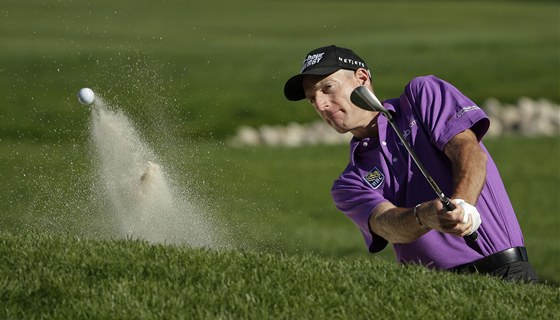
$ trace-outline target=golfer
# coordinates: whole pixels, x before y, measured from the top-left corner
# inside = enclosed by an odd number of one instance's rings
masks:
[[[384,100],[383,105],[391,114],[396,125],[445,195],[449,195],[456,208],[450,212],[444,207],[384,116],[378,112],[364,110],[351,103],[350,96],[355,87],[364,86],[373,92],[372,78],[366,62],[351,50],[332,45],[316,49],[306,55],[300,73],[289,79],[284,86],[285,97],[291,101],[307,99],[323,120],[339,133],[351,132],[350,155],[347,167],[333,185],[331,193],[337,208],[352,220],[362,233],[369,251],[373,253],[383,250],[389,242],[393,245],[398,262],[404,264],[421,264],[434,269],[455,271],[461,273],[483,273],[515,281],[534,282],[538,279],[528,260],[521,229],[495,164],[481,141],[491,124],[483,110],[449,83],[434,76],[417,77],[409,82],[399,98]],[[474,241],[465,236],[478,232],[478,239]]]

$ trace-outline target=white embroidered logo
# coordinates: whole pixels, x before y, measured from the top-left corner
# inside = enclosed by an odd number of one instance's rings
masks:
[[[343,63],[364,68],[366,68],[365,64],[363,62],[355,60],[348,58],[346,58],[338,57],[338,60]]]
[[[305,60],[304,59],[303,65],[301,69],[301,73],[302,72],[309,67],[314,65],[320,62],[324,54],[325,53],[317,53],[319,54],[310,55],[309,54]]]
[[[477,106],[468,106],[466,107],[462,107],[462,109],[457,112],[456,113],[456,118],[460,118],[462,116],[466,113],[472,111],[481,109]]]

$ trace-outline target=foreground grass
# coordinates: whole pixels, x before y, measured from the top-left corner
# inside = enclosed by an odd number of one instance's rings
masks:
[[[55,237],[42,234],[20,235],[5,232],[0,234],[0,273],[2,277],[0,281],[0,319],[40,318],[45,319],[125,318],[244,319],[364,319],[379,318],[408,319],[417,317],[440,319],[522,319],[552,319],[558,317],[560,292],[557,288],[541,285],[512,284],[481,276],[461,276],[445,273],[438,273],[415,267],[400,267],[382,260],[361,258],[345,260],[306,256],[275,255],[243,251],[217,251],[149,244],[137,241],[87,241],[72,237]]]

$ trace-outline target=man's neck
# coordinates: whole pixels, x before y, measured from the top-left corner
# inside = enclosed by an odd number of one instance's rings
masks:
[[[353,135],[353,136],[360,140],[364,138],[368,138],[377,137],[378,135],[378,131],[377,120],[380,113],[376,113],[371,120],[366,126],[360,127],[350,131]]]

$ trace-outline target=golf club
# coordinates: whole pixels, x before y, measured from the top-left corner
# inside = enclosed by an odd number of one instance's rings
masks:
[[[385,116],[400,140],[412,158],[415,163],[447,210],[451,211],[455,209],[455,205],[445,195],[437,184],[429,174],[417,157],[414,151],[405,139],[402,132],[394,123],[391,115],[387,109],[383,107],[383,106],[376,96],[370,90],[364,86],[360,86],[353,90],[350,97],[353,104],[365,110],[380,112]],[[478,238],[478,234],[476,231],[465,237],[475,242]]]

